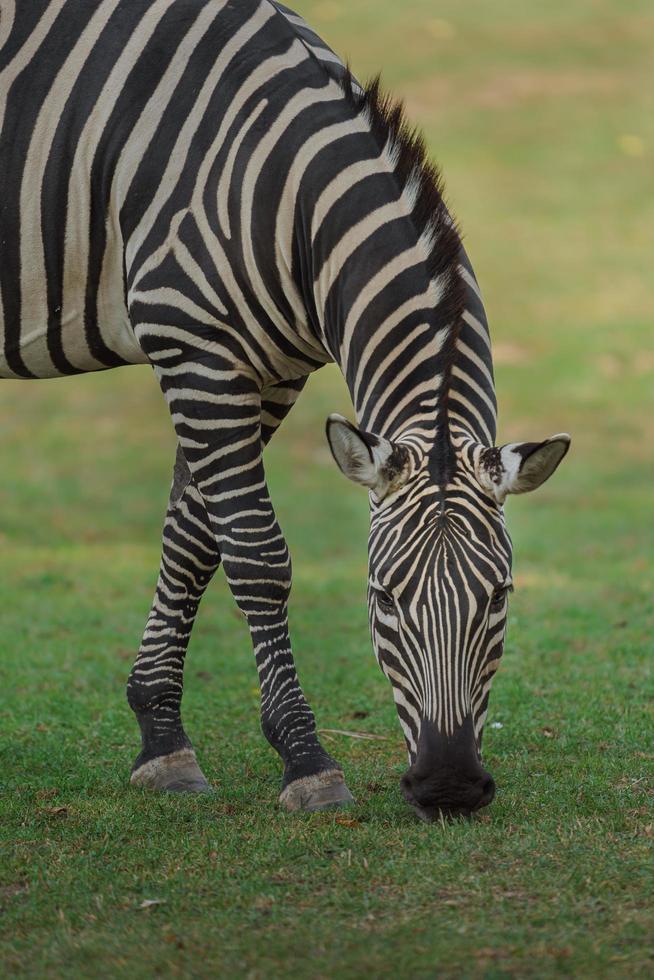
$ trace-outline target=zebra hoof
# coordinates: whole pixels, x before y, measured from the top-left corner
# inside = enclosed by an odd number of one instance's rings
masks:
[[[149,760],[134,770],[129,780],[132,785],[161,792],[180,793],[210,793],[211,789],[196,760],[195,754],[192,749],[183,749],[176,752]]]
[[[320,811],[345,807],[354,803],[354,799],[345,783],[343,773],[339,770],[332,770],[314,775],[298,779],[290,783],[281,793],[279,800],[283,807],[290,812],[305,811]]]

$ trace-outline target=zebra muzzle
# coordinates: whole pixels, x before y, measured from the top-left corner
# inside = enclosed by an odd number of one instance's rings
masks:
[[[434,722],[426,721],[422,723],[416,759],[401,780],[401,789],[405,799],[414,808],[421,819],[428,821],[437,820],[441,817],[468,816],[490,803],[495,796],[495,782],[481,764],[471,718],[467,718],[453,734],[447,735],[439,731]]]

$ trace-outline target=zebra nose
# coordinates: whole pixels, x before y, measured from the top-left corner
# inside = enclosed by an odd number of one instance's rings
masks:
[[[418,749],[414,763],[401,779],[401,788],[405,799],[416,808],[418,815],[427,820],[436,819],[441,815],[466,815],[487,805],[492,801],[495,793],[495,785],[491,776],[481,765],[471,718],[467,718],[453,734],[444,735],[432,721],[424,721],[421,727]]]
[[[426,776],[418,775],[410,769],[402,778],[401,786],[404,797],[418,812],[424,820],[437,819],[441,814],[445,816],[467,816],[489,804],[495,796],[495,783],[489,773],[481,768],[478,777],[472,777],[466,773],[449,772],[444,774],[438,770]]]

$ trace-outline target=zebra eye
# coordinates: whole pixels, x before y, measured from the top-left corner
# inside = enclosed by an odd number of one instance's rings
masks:
[[[510,585],[498,587],[495,591],[491,599],[491,607],[497,609],[501,608],[505,601],[509,592],[513,591],[513,586]]]
[[[503,605],[508,593],[508,587],[503,587],[496,590],[493,595],[491,601],[491,606],[496,609],[501,607]]]
[[[377,600],[380,605],[383,609],[390,610],[394,608],[394,601],[392,597],[388,592],[381,590],[377,590],[376,594]]]

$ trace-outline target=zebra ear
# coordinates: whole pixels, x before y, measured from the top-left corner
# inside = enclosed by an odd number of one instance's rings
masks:
[[[503,503],[507,495],[529,492],[541,486],[554,472],[568,451],[572,438],[566,433],[560,433],[540,443],[511,443],[501,447],[481,449],[475,460],[475,472],[480,484],[499,504]]]
[[[345,475],[353,481],[369,488],[379,500],[391,492],[400,488],[407,479],[409,471],[409,454],[406,448],[377,435],[359,430],[340,414],[331,414],[327,419],[326,432],[331,451],[338,466]]]

